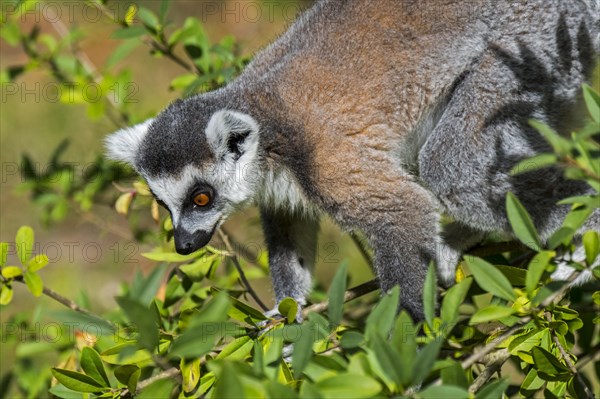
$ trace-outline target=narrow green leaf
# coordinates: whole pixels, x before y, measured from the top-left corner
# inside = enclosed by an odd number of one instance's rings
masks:
[[[424,379],[428,376],[438,356],[443,340],[437,337],[436,339],[427,344],[417,355],[416,361],[414,362],[413,373],[413,379],[412,383],[416,385],[422,383]]]
[[[600,96],[593,88],[586,84],[583,84],[583,90],[584,98],[589,113],[592,118],[596,123],[600,124]]]
[[[506,199],[506,206],[508,218],[512,228],[515,234],[520,241],[529,247],[537,251],[539,251],[541,247],[541,241],[530,216],[527,211],[514,194],[508,192]]]
[[[309,321],[303,323],[300,327],[300,335],[294,344],[294,349],[292,357],[292,365],[294,378],[300,379],[305,368],[308,364],[313,354],[312,346],[314,341],[313,338],[313,329],[314,323],[309,320]]]
[[[370,377],[356,374],[340,374],[321,380],[316,383],[316,388],[323,398],[328,399],[344,399],[351,398],[355,399],[364,398],[370,398],[381,392],[381,385],[374,379]]]
[[[433,262],[431,262],[427,273],[423,290],[423,303],[425,319],[429,326],[433,327],[433,319],[435,315],[435,308],[436,306],[437,292],[436,271]]]
[[[253,368],[256,375],[263,376],[265,372],[265,365],[264,356],[265,358],[264,351],[262,345],[259,340],[255,340],[254,343],[252,363],[253,361]]]
[[[505,392],[509,385],[508,379],[500,379],[502,380],[497,380],[485,386],[476,394],[475,399],[502,399]]]
[[[337,325],[340,323],[343,316],[343,310],[344,296],[347,285],[347,262],[343,262],[337,271],[331,284],[329,291],[329,306],[327,312],[329,320],[332,325]]]
[[[400,355],[397,350],[393,347],[378,334],[373,334],[369,342],[367,351],[371,363],[377,375],[384,375],[388,379],[397,385],[401,385],[402,383],[400,370],[402,366],[400,359]]]
[[[402,384],[405,388],[411,384],[415,359],[417,355],[417,346],[416,339],[418,332],[418,328],[413,323],[410,317],[406,311],[402,311],[396,320],[392,337],[392,346],[397,349],[400,354],[399,360],[402,366],[397,370]]]
[[[119,45],[110,55],[106,62],[106,68],[108,69],[112,68],[120,61],[126,57],[136,48],[142,43],[140,40],[134,39],[136,40],[128,40]]]
[[[600,252],[600,235],[598,232],[589,230],[583,234],[583,245],[585,250],[586,256],[586,261],[588,265],[593,265]]]
[[[561,136],[551,128],[545,124],[541,122],[534,120],[529,120],[529,124],[539,132],[549,143],[553,148],[554,152],[561,155],[568,153],[571,147],[571,143],[566,139]]]
[[[247,397],[243,388],[242,382],[238,376],[239,374],[232,363],[227,362],[223,362],[215,384],[214,398],[238,398],[242,399]]]
[[[118,381],[127,386],[128,390],[131,392],[135,392],[139,378],[141,373],[141,369],[136,365],[120,365],[114,369],[114,374]]]
[[[373,333],[381,334],[383,337],[388,335],[393,325],[398,306],[400,294],[400,290],[399,286],[396,286],[382,297],[379,302],[367,317],[365,334],[368,340]]]
[[[424,399],[444,399],[448,398],[457,399],[469,399],[470,397],[468,391],[465,389],[457,386],[447,385],[443,385],[441,386],[431,386],[422,391],[418,393],[418,397]]]
[[[472,278],[466,278],[449,289],[443,299],[440,313],[442,321],[449,324],[456,322],[459,314],[459,306],[463,303],[472,282]]]
[[[35,272],[45,267],[49,262],[49,261],[48,257],[44,254],[39,254],[30,259],[27,264],[27,270],[32,271],[30,272]]]
[[[54,377],[62,384],[69,389],[79,392],[94,393],[102,391],[103,387],[91,377],[84,374],[69,370],[57,368],[52,368],[51,371]]]
[[[521,161],[511,169],[511,175],[516,175],[533,171],[542,168],[556,164],[558,160],[557,156],[555,154],[545,153]]]
[[[442,383],[445,385],[451,385],[460,387],[466,389],[469,387],[469,383],[465,374],[465,371],[458,362],[452,361],[449,366],[442,369],[441,372]]]
[[[531,350],[531,354],[539,376],[548,381],[566,381],[571,377],[571,373],[568,368],[564,365],[551,353],[539,346],[534,346]]]
[[[216,356],[216,359],[223,359],[227,358],[229,360],[240,360],[246,357],[251,351],[253,346],[253,342],[249,336],[243,336],[245,337],[238,338],[232,341],[224,347],[222,351]]]
[[[24,276],[24,280],[27,286],[31,293],[35,296],[40,296],[43,292],[43,284],[42,280],[39,275],[35,272],[25,271]]]
[[[8,243],[4,242],[1,242],[0,245],[0,267],[4,267],[6,265],[8,252]]]
[[[172,357],[179,357],[189,359],[202,356],[212,350],[217,340],[223,337],[229,332],[239,332],[239,327],[232,323],[220,322],[204,322],[199,324],[195,323],[189,327],[186,331],[175,339],[171,345],[169,355]]]
[[[285,298],[278,304],[278,310],[281,315],[285,317],[288,323],[292,323],[295,321],[298,311],[298,305],[296,301],[292,298]]]
[[[91,377],[100,384],[105,387],[110,387],[110,383],[99,354],[92,348],[87,346],[82,349],[80,362],[82,370],[89,376]]]
[[[535,289],[536,289],[543,274],[550,262],[556,254],[554,251],[544,251],[537,254],[530,262],[527,270],[526,281],[526,289],[529,295],[531,295]]]
[[[501,298],[513,301],[517,298],[509,282],[503,274],[492,265],[482,259],[475,257],[466,257],[465,260],[468,266],[479,286],[485,290]]]
[[[155,349],[159,342],[158,325],[155,314],[146,306],[128,297],[117,297],[116,300],[127,316],[131,323],[135,325],[139,334],[138,342],[144,347],[152,351]]]
[[[363,343],[365,338],[364,335],[359,332],[350,330],[351,331],[345,331],[342,336],[340,342],[341,347],[345,349],[351,349],[359,347]]]
[[[3,267],[1,273],[4,278],[8,279],[13,278],[19,276],[21,276],[23,273],[21,268],[16,266],[5,266],[7,267]]]
[[[472,325],[501,319],[509,316],[514,313],[514,309],[508,307],[502,306],[492,305],[488,305],[475,313],[471,318],[469,324]]]
[[[32,228],[28,226],[22,226],[17,232],[15,239],[17,254],[22,264],[26,265],[29,258],[31,254],[34,242],[34,232]]]
[[[146,28],[142,26],[136,25],[137,26],[132,26],[125,28],[119,29],[115,31],[111,34],[111,38],[116,39],[129,39],[141,36],[147,34],[148,32]]]

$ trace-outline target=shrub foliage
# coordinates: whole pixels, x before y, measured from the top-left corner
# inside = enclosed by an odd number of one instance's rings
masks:
[[[67,173],[71,166],[60,158],[68,143],[63,143],[52,153],[52,170],[36,173],[31,158],[23,156],[22,167],[27,180],[23,187],[43,210],[46,224],[61,222],[70,212],[93,216],[99,202],[115,199],[114,181],[119,192],[115,205],[116,211],[130,218],[137,238],[154,248],[143,256],[157,263],[149,275],[136,274],[116,300],[119,307],[103,314],[89,312],[90,304],[65,298],[44,284],[37,271],[50,265],[45,254],[33,254],[34,231],[23,225],[15,235],[16,259],[7,259],[9,243],[1,244],[0,304],[10,306],[15,284],[25,284],[33,296],[46,295],[69,308],[55,316],[64,330],[57,342],[41,342],[33,338],[22,341],[8,334],[2,342],[16,341],[17,364],[1,378],[0,395],[19,394],[30,398],[50,394],[63,398],[92,397],[165,397],[368,398],[372,397],[461,398],[499,398],[504,396],[589,397],[598,386],[599,368],[583,374],[582,370],[600,349],[598,334],[600,295],[598,290],[600,239],[598,231],[586,231],[581,238],[573,237],[600,202],[600,147],[597,140],[600,129],[600,95],[589,86],[582,87],[590,117],[584,127],[566,139],[539,122],[530,121],[555,150],[516,165],[514,174],[541,167],[561,167],[570,178],[585,180],[597,194],[563,200],[572,207],[561,228],[546,242],[541,241],[525,208],[512,193],[506,197],[506,208],[517,242],[486,241],[468,253],[458,267],[455,286],[443,291],[437,288],[434,269],[430,268],[424,293],[426,322],[415,324],[405,312],[395,313],[400,293],[397,287],[376,302],[355,299],[377,288],[373,281],[348,290],[347,264],[341,264],[329,288],[297,317],[298,307],[291,297],[278,304],[282,318],[265,318],[265,307],[252,288],[252,280],[267,276],[266,252],[253,257],[236,250],[225,231],[218,231],[224,248],[207,247],[186,257],[174,252],[170,219],[161,214],[142,180],[130,184],[132,172],[98,157],[94,169],[81,176]],[[144,119],[132,113],[126,102],[115,101],[114,88],[123,88],[132,77],[129,69],[117,70],[116,65],[136,47],[146,45],[151,53],[181,65],[183,73],[170,84],[184,96],[219,87],[233,79],[248,61],[240,55],[234,37],[211,44],[198,20],[189,16],[181,27],[167,23],[169,1],[161,1],[157,12],[132,5],[121,16],[111,12],[101,0],[88,2],[116,24],[113,38],[122,40],[101,70],[93,68],[76,48],[85,32],[72,28],[57,37],[40,33],[36,26],[26,33],[18,23],[19,13],[3,15],[1,33],[6,43],[22,47],[30,59],[25,65],[13,66],[0,72],[3,83],[35,68],[47,71],[61,86],[90,81],[105,88],[102,100],[86,105],[89,119],[109,118],[119,127]],[[553,282],[548,278],[562,261],[576,270],[566,282]],[[572,284],[581,273],[592,273],[596,281],[583,287]],[[35,6],[36,1],[19,1],[12,5],[22,13]],[[14,314],[11,320],[25,326],[32,321],[30,315]],[[574,261],[571,255],[579,244],[585,251],[584,259]],[[151,217],[159,227],[144,227]],[[66,331],[71,326],[83,326],[85,330]],[[41,354],[54,352],[51,362]]]

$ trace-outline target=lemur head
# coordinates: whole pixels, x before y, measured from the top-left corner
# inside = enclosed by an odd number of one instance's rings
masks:
[[[253,200],[261,180],[258,152],[259,124],[248,114],[230,109],[207,95],[173,103],[155,118],[135,126],[123,129],[109,136],[106,140],[107,153],[110,158],[128,163],[145,179],[158,202],[170,211],[173,224],[176,250],[181,254],[188,254],[206,245],[210,240],[216,228],[237,208]]]

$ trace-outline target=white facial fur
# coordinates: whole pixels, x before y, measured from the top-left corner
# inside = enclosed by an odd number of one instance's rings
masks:
[[[108,157],[116,161],[121,161],[134,166],[135,158],[139,150],[139,146],[144,138],[153,119],[148,119],[146,121],[131,127],[124,128],[108,136],[105,140],[105,145]]]

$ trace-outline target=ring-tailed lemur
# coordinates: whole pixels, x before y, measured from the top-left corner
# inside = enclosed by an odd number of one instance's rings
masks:
[[[600,50],[598,4],[577,0],[477,1],[324,0],[303,14],[282,37],[262,51],[236,80],[217,91],[174,102],[153,120],[118,132],[106,139],[109,157],[129,163],[145,178],[155,196],[172,214],[176,250],[185,255],[207,244],[216,228],[235,210],[252,203],[260,206],[276,300],[291,296],[303,305],[311,285],[310,270],[314,260],[319,213],[326,212],[345,229],[362,229],[375,251],[374,267],[383,291],[401,285],[401,304],[416,319],[423,319],[421,296],[428,263],[435,260],[442,280],[450,283],[459,253],[485,231],[511,232],[504,206],[506,192],[514,192],[528,210],[544,239],[559,227],[569,207],[555,205],[562,198],[591,192],[591,188],[579,181],[566,180],[559,169],[548,168],[514,176],[509,172],[516,163],[550,148],[528,124],[530,118],[541,120],[561,132],[569,131],[580,98],[581,84],[590,76]],[[439,231],[439,212],[445,212],[456,220],[452,233]],[[600,230],[600,214],[597,210],[586,227]]]

